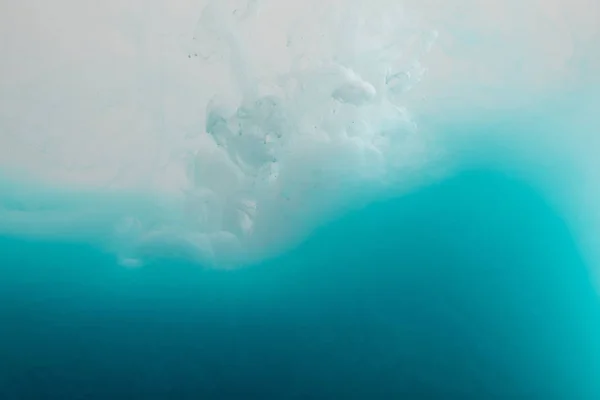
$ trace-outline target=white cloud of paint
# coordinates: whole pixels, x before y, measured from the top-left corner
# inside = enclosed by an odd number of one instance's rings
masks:
[[[429,126],[427,121],[464,119],[484,111],[511,111],[534,106],[540,99],[592,85],[600,51],[593,46],[598,40],[599,7],[593,0],[561,1],[471,1],[311,0],[165,1],[109,0],[102,2],[60,0],[53,2],[26,0],[0,5],[0,50],[5,61],[0,65],[0,169],[12,182],[0,197],[0,227],[4,232],[99,239],[114,250],[125,264],[134,265],[147,256],[175,251],[200,260],[225,265],[258,258],[294,243],[314,226],[354,203],[391,188],[399,188],[449,168],[447,144],[451,139]],[[588,160],[578,163],[582,194],[594,192],[595,160],[576,134],[573,138],[553,137],[548,146],[565,152],[565,158]],[[510,138],[504,140],[536,148],[541,138]],[[587,127],[580,134],[591,136]]]

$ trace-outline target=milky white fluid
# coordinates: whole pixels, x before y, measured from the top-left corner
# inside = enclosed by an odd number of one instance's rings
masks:
[[[541,99],[594,83],[589,71],[600,64],[593,45],[598,37],[598,7],[592,0],[564,1],[457,1],[327,0],[115,1],[98,2],[26,0],[1,6],[1,49],[7,61],[0,68],[0,169],[6,178],[0,204],[0,228],[4,233],[85,239],[107,247],[126,265],[138,265],[155,256],[177,254],[211,265],[226,267],[247,263],[286,249],[331,217],[371,199],[452,172],[456,152],[474,139],[466,133],[454,137],[436,127],[482,114],[528,109]],[[502,134],[501,143],[523,150],[531,160],[561,156],[582,182],[574,191],[582,198],[591,198],[598,164],[583,140],[594,136],[585,122],[570,139],[558,133],[547,136]],[[574,201],[572,209],[582,216],[581,202]],[[587,205],[588,215],[600,215],[591,205]]]

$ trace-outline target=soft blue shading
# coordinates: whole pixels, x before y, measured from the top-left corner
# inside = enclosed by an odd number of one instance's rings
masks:
[[[158,260],[143,269],[125,269],[114,264],[113,258],[85,245],[28,241],[5,237],[0,244],[0,398],[5,399],[330,399],[453,398],[476,399],[600,399],[600,303],[576,243],[566,222],[531,185],[511,173],[483,168],[473,168],[406,196],[373,204],[319,229],[302,245],[281,257],[244,269],[232,271],[207,270],[180,260]]]

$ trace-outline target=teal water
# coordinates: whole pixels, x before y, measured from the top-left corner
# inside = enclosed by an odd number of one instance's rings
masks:
[[[294,250],[258,265],[231,271],[204,269],[181,260],[157,260],[142,269],[127,269],[115,264],[113,257],[86,245],[32,241],[3,237],[0,248],[0,399],[310,399],[412,399],[508,399],[600,399],[600,303],[578,245],[565,219],[531,183],[501,169],[472,168],[404,196],[374,203],[323,226]]]
[[[0,400],[239,399],[531,399],[600,400],[600,135],[598,75],[600,68],[600,9],[593,0],[512,2],[359,0],[345,1],[218,0],[119,2],[4,2],[0,7],[0,250]]]

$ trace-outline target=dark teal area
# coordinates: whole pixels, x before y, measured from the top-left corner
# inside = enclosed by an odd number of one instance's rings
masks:
[[[213,271],[179,261],[160,260],[145,268],[132,270],[116,266],[112,258],[84,245],[30,242],[4,237],[0,244],[0,399],[7,399],[439,399],[600,399],[600,302],[578,248],[566,224],[535,189],[520,180],[496,171],[472,170],[404,197],[370,205],[318,230],[297,249],[263,264],[234,271]]]

